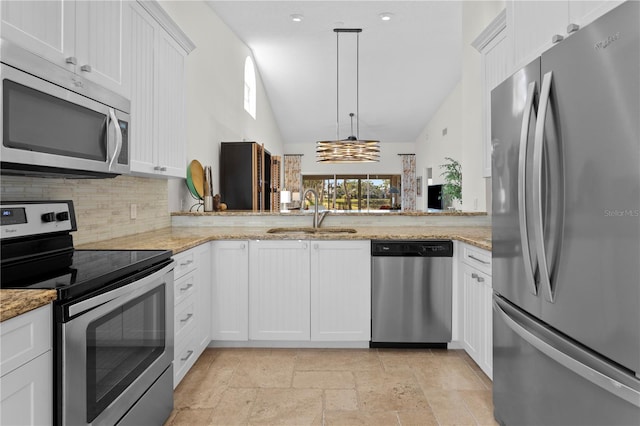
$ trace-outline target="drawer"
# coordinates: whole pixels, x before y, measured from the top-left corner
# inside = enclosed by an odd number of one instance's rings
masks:
[[[178,305],[184,300],[192,296],[195,292],[195,285],[196,273],[192,272],[177,279],[174,283],[174,305]]]
[[[187,299],[175,308],[174,325],[174,342],[177,347],[189,332],[195,328],[196,300],[195,296]]]
[[[47,305],[2,322],[0,329],[0,374],[4,375],[44,353],[52,348],[52,336],[53,332],[52,319],[52,312],[51,305]]]
[[[193,331],[187,335],[185,340],[179,345],[175,346],[174,355],[174,389],[193,365],[199,355],[197,351],[197,346],[195,332]]]
[[[486,274],[491,275],[492,271],[492,263],[491,252],[484,250],[466,244],[462,244],[462,261],[467,264],[485,273]]]
[[[197,265],[197,258],[194,250],[189,250],[173,256],[173,258],[176,262],[174,270],[174,279],[177,279],[190,272],[196,269]]]

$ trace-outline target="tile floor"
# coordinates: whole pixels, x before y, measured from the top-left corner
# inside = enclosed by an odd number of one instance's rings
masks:
[[[491,382],[463,350],[332,349],[216,349],[208,348],[174,392],[174,409],[165,426],[198,425],[271,425],[278,424],[301,425],[495,425],[492,412]]]

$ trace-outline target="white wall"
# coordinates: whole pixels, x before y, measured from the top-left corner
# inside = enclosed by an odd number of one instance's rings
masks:
[[[425,167],[433,167],[433,183],[442,183],[440,166],[445,156],[452,157],[461,163],[462,171],[462,211],[487,211],[487,187],[491,185],[489,180],[483,177],[483,118],[481,56],[470,44],[505,6],[504,1],[464,1],[462,14],[463,44],[462,78],[460,83],[445,100],[416,141],[416,152],[417,176],[423,176],[423,190],[426,191]],[[426,197],[418,197],[417,204],[419,209],[425,209]],[[441,135],[444,128],[448,128],[446,137]]]
[[[316,163],[315,146],[315,141],[310,141],[306,143],[290,144],[284,144],[285,154],[303,154],[301,165],[302,175],[315,174],[402,174],[402,164],[401,159],[397,154],[411,154],[415,153],[415,144],[411,142],[407,143],[387,142],[381,141],[380,146],[380,161],[371,163],[328,164]]]
[[[416,141],[416,177],[423,176],[423,196],[416,198],[416,206],[418,210],[426,211],[426,195],[427,181],[426,168],[432,168],[433,184],[439,184],[444,182],[441,174],[444,170],[439,167],[445,162],[445,157],[450,157],[461,162],[463,147],[462,132],[463,128],[462,117],[462,84],[458,83],[442,104],[439,109],[429,122]],[[446,128],[446,135],[442,134]],[[463,178],[465,176],[463,168]]]
[[[243,99],[245,58],[250,55],[253,59],[252,52],[224,23],[204,1],[160,1],[161,5],[194,43],[197,48],[186,58],[187,160],[197,159],[204,165],[212,165],[214,194],[219,191],[219,145],[221,141],[257,141],[265,144],[266,149],[273,155],[283,155],[282,137],[272,112],[258,69],[256,69],[257,89],[257,112],[255,121],[243,108]],[[186,210],[193,203],[183,179],[174,179],[169,182],[169,211]]]

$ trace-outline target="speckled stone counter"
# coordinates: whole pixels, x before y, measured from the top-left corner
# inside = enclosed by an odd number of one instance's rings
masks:
[[[298,240],[302,239],[331,240],[413,239],[447,239],[458,240],[486,250],[491,250],[491,226],[392,226],[388,227],[378,226],[355,226],[356,233],[327,233],[307,234],[295,232],[275,234],[267,233],[269,227],[232,226],[180,227],[176,226],[153,231],[92,243],[76,246],[77,249],[89,249],[104,250],[115,249],[124,250],[165,249],[170,250],[175,254],[207,242],[217,240]],[[37,308],[55,300],[57,293],[53,290],[4,290],[0,291],[0,322]]]
[[[0,321],[4,321],[45,305],[56,299],[57,295],[56,290],[24,290],[0,289]]]
[[[175,254],[212,240],[298,240],[302,239],[347,240],[400,239],[449,239],[458,240],[486,250],[491,250],[491,228],[487,226],[462,226],[458,227],[446,226],[400,227],[353,227],[357,233],[330,233],[304,234],[295,232],[275,234],[267,233],[268,227],[174,227],[78,246],[77,249],[98,249],[102,250],[115,249],[165,249],[170,250]]]

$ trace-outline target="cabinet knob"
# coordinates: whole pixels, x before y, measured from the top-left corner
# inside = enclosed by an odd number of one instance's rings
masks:
[[[317,250],[319,249],[319,244],[314,244],[313,248]]]
[[[87,64],[80,66],[81,71],[89,73],[92,72],[92,67],[89,65],[85,65]]]
[[[552,43],[557,43],[563,40],[565,38],[561,35],[557,34],[552,37]]]
[[[246,247],[246,244],[244,243],[243,242],[240,246],[240,247],[243,251]]]
[[[303,249],[307,249],[308,246],[307,243],[303,243],[302,247]]]
[[[65,57],[65,62],[68,64],[76,65],[77,63],[77,58],[75,57],[67,57],[66,59]]]
[[[570,34],[579,30],[580,28],[580,26],[578,24],[572,23],[567,26],[567,33]]]
[[[153,170],[156,171],[160,171],[161,169],[161,167],[159,166],[154,166]]]
[[[161,166],[160,168],[160,172],[161,171],[163,172],[167,170],[167,167],[163,166]]]

